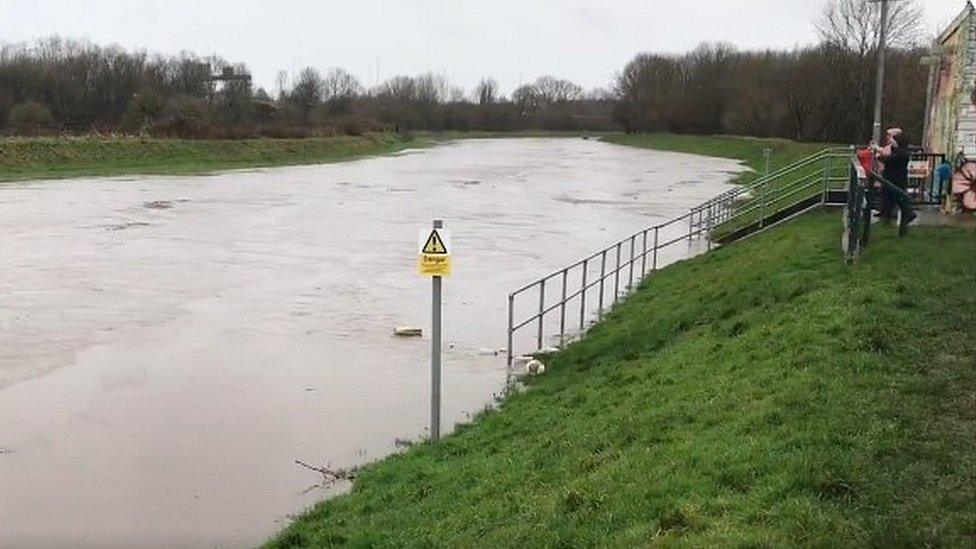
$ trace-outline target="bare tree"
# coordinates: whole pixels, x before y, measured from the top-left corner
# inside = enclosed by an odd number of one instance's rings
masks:
[[[453,103],[463,103],[467,102],[466,98],[466,94],[464,88],[459,86],[449,85],[447,93],[448,102]]]
[[[522,118],[526,117],[539,106],[539,94],[534,85],[526,84],[517,88],[512,94],[512,102],[517,106],[519,114]]]
[[[278,91],[278,98],[279,100],[283,99],[286,95],[288,82],[288,73],[283,70],[279,70],[276,75],[276,84]]]
[[[583,91],[580,86],[570,81],[556,78],[548,75],[537,79],[534,85],[539,101],[543,103],[555,103],[581,99],[583,95]]]
[[[497,81],[489,77],[487,78],[482,78],[481,80],[475,88],[475,96],[479,105],[486,106],[494,104],[496,102],[498,93],[498,85]]]
[[[451,90],[447,79],[440,75],[436,75],[432,73],[425,73],[414,78],[416,90],[416,100],[420,103],[432,105],[449,101],[451,96]]]
[[[375,93],[379,97],[403,103],[412,102],[416,97],[416,85],[412,77],[402,76],[396,76],[380,84]]]
[[[326,101],[343,103],[352,100],[362,93],[363,88],[357,78],[342,68],[333,68],[328,71],[323,83],[324,98]]]
[[[880,29],[880,3],[866,0],[830,0],[826,5],[823,13],[815,26],[823,41],[843,48],[866,57],[877,46]],[[895,47],[911,47],[916,43],[922,32],[922,11],[918,0],[889,1],[889,8],[887,24],[887,43]]]
[[[324,81],[318,70],[309,67],[302,70],[291,92],[289,97],[291,101],[306,113],[323,102],[324,90]]]

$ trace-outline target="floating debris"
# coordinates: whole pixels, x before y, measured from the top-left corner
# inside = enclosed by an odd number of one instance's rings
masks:
[[[145,227],[150,225],[150,223],[144,222],[136,222],[132,222],[122,223],[123,224],[110,225],[106,227],[106,230],[113,231],[117,231],[124,230],[132,228],[141,227]]]
[[[160,209],[158,210],[167,209],[172,209],[173,205],[172,201],[166,200],[158,200],[154,201],[148,201],[143,204],[144,207],[150,209]]]
[[[403,326],[399,327],[395,327],[394,331],[394,335],[398,337],[422,337],[423,333],[422,328],[416,327],[410,327]]]

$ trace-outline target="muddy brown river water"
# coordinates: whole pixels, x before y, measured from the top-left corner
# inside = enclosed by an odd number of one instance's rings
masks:
[[[417,231],[439,216],[453,232],[454,275],[445,282],[444,422],[448,427],[486,406],[505,383],[504,357],[485,353],[505,346],[506,292],[633,232],[683,213],[688,207],[722,191],[737,162],[627,148],[584,139],[466,140],[400,155],[338,164],[231,172],[208,176],[77,179],[0,185],[0,546],[237,547],[255,545],[284,525],[288,517],[330,493],[315,486],[318,475],[293,464],[295,459],[341,467],[372,461],[396,450],[396,440],[423,437],[428,418],[429,340],[393,338],[395,325],[428,325],[429,281],[415,274]],[[680,246],[669,261],[697,250]]]

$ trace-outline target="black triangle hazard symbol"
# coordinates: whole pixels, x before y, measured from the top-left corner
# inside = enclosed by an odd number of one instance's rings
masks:
[[[438,231],[436,229],[431,232],[422,250],[422,253],[427,254],[434,254],[445,255],[449,253]]]

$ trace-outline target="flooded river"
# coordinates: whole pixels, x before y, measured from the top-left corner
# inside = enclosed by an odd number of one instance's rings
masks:
[[[396,450],[396,440],[422,438],[428,418],[429,340],[393,338],[394,325],[428,325],[430,281],[415,274],[417,232],[439,216],[453,232],[454,275],[445,282],[444,423],[449,426],[484,407],[505,384],[505,358],[487,353],[505,346],[506,292],[639,229],[683,213],[687,208],[723,190],[729,174],[740,169],[736,162],[626,148],[582,139],[467,140],[401,155],[339,164],[233,172],[210,176],[77,179],[0,185],[0,546],[129,546],[232,547],[254,545],[284,525],[287,517],[329,494],[315,485],[319,476],[294,464],[295,459],[342,468],[370,461]]]

